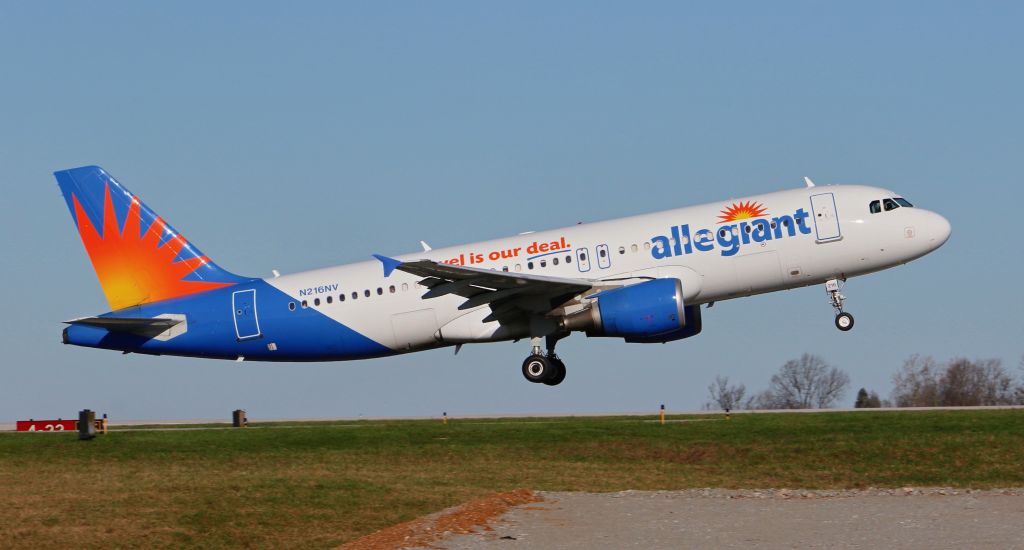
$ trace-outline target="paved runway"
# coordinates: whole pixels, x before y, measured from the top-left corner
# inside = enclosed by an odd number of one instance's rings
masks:
[[[905,489],[890,490],[838,491],[734,491],[711,489],[663,492],[581,493],[541,493],[546,502],[515,507],[492,526],[493,531],[447,538],[436,545],[453,550],[489,548],[542,549],[644,548],[649,549],[705,548],[975,548],[1024,549],[1024,490],[970,491],[950,489]]]

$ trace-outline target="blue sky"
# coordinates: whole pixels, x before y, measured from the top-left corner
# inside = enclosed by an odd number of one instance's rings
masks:
[[[0,163],[7,177],[0,209],[1,304],[0,421],[70,415],[86,407],[123,419],[227,417],[237,407],[258,418],[507,413],[555,413],[698,409],[707,399],[706,386],[720,373],[759,391],[783,361],[813,352],[851,374],[850,404],[861,385],[887,395],[891,375],[910,354],[999,358],[1015,371],[1024,351],[1020,206],[1024,201],[1023,12],[1018,3],[864,2],[580,3],[123,3],[5,3],[0,6]],[[416,250],[420,239],[441,246],[799,186],[805,174],[821,183],[868,183],[890,188],[952,220],[954,235],[943,249],[909,265],[850,281],[845,290],[858,325],[850,334],[835,330],[823,288],[815,287],[721,303],[705,313],[703,335],[678,343],[645,346],[576,335],[558,345],[571,370],[557,389],[528,384],[518,370],[528,344],[499,343],[358,362],[315,364],[259,364],[134,356],[60,345],[61,321],[108,308],[50,173],[83,164],[101,164],[223,266],[235,272],[264,276]]]

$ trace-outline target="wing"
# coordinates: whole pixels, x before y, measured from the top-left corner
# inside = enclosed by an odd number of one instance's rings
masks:
[[[419,283],[429,289],[423,296],[424,300],[451,294],[465,298],[459,309],[466,310],[489,304],[492,312],[484,321],[509,321],[531,315],[544,315],[593,288],[595,284],[588,280],[515,273],[439,263],[431,260],[420,260],[405,262],[382,256],[374,255],[382,262],[386,276],[396,269],[422,278]]]

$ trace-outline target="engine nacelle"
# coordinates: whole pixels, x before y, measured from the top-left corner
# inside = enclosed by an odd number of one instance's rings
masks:
[[[590,297],[597,302],[586,309],[563,318],[561,324],[564,330],[583,330],[589,336],[623,337],[627,342],[648,343],[666,342],[688,337],[700,333],[700,315],[699,306],[684,306],[681,280],[673,278],[654,280],[601,292]]]

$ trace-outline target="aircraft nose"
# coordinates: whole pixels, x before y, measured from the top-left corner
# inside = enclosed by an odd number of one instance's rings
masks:
[[[927,233],[929,238],[935,249],[941,246],[948,240],[951,235],[951,224],[945,217],[933,212],[929,212],[930,216],[927,225]]]

